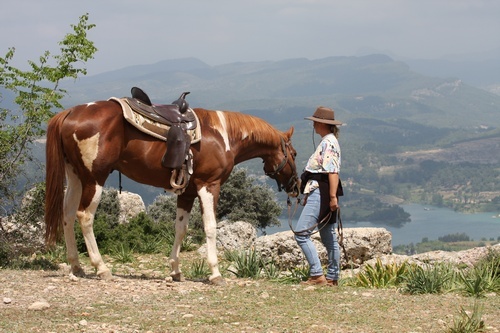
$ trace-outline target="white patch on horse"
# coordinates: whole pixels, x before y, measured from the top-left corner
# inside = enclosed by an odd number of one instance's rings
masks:
[[[86,103],[86,104],[87,107],[98,104],[95,102],[88,102],[90,103]]]
[[[245,131],[244,131],[240,134],[242,135],[241,138],[242,141],[249,137],[249,133]]]
[[[75,141],[76,141],[81,153],[84,164],[90,172],[92,169],[93,162],[96,158],[98,153],[98,146],[100,134],[98,133],[91,137],[87,139],[82,140],[78,140],[75,132],[73,135]]]
[[[216,113],[220,121],[222,127],[218,129],[223,138],[225,144],[226,150],[226,151],[230,151],[230,147],[227,129],[227,126],[225,116],[223,112],[221,111],[216,111]]]

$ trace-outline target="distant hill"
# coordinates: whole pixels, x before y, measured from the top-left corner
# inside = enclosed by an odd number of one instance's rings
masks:
[[[70,96],[63,103],[68,106],[113,96],[129,96],[131,86],[138,86],[144,89],[156,103],[168,103],[174,100],[184,91],[192,91],[188,99],[192,107],[235,110],[263,115],[274,124],[301,119],[319,104],[335,107],[339,117],[349,122],[358,118],[372,118],[380,120],[402,119],[423,125],[441,128],[469,128],[484,125],[500,127],[500,96],[464,83],[459,77],[449,78],[422,75],[412,71],[406,63],[395,61],[388,56],[375,54],[361,57],[330,57],[316,60],[300,59],[290,59],[279,61],[233,63],[217,66],[210,66],[194,58],[167,60],[155,64],[133,66],[65,83]]]

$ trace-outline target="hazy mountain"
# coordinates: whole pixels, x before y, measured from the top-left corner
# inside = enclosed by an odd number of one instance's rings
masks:
[[[370,55],[361,57],[331,57],[317,60],[299,59],[290,59],[279,61],[234,63],[217,66],[210,66],[194,58],[169,60],[149,65],[133,66],[118,70],[80,79],[76,82],[67,82],[65,86],[69,93],[69,98],[63,103],[68,106],[113,96],[120,97],[129,95],[131,86],[138,86],[144,89],[155,103],[168,103],[174,100],[184,91],[191,91],[188,100],[192,107],[233,110],[261,114],[274,123],[301,119],[319,104],[333,106],[341,117],[347,121],[358,118],[399,119],[436,127],[471,127],[485,125],[496,127],[500,125],[499,109],[500,105],[500,96],[467,84],[459,77],[426,76],[411,70],[409,65],[384,55]]]

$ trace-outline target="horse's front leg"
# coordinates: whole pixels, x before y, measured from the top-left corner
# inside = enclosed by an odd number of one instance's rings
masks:
[[[182,242],[187,232],[190,213],[194,200],[194,198],[191,203],[187,202],[188,208],[187,208],[181,204],[181,201],[178,197],[177,206],[175,226],[175,237],[171,252],[170,261],[171,268],[172,270],[170,274],[174,281],[184,281],[181,270],[179,262],[179,258]]]
[[[81,210],[78,210],[76,214],[80,224],[91,263],[97,270],[97,275],[102,279],[111,279],[112,275],[109,269],[104,262],[100,254],[95,238],[93,227],[94,217],[102,192],[102,187],[96,183],[95,186],[88,186],[84,188],[81,201],[83,203],[80,207],[86,207]],[[90,197],[91,199],[89,204],[85,204]]]
[[[209,279],[214,285],[225,285],[225,280],[221,275],[219,270],[216,243],[216,217],[215,213],[219,194],[220,186],[213,186],[210,192],[206,187],[202,187],[198,192],[202,211],[202,215],[207,243],[207,259],[209,267],[211,271],[211,275]]]

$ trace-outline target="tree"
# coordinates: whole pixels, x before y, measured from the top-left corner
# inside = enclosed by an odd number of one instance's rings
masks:
[[[245,169],[235,169],[231,174],[227,181],[222,186],[216,214],[216,219],[221,220],[226,219],[232,222],[243,221],[250,223],[260,229],[265,229],[266,227],[281,224],[278,218],[282,211],[282,207],[276,202],[274,193],[269,186],[255,184],[255,178],[248,177]],[[175,206],[176,196],[170,196],[162,195],[157,197],[154,203],[148,207],[148,213],[156,222],[165,221],[175,221],[176,204]],[[197,229],[201,229],[203,225],[201,219],[201,215],[198,202],[196,200],[190,220],[192,228]]]
[[[0,58],[0,94],[2,105],[0,105],[0,206],[5,209],[8,203],[12,203],[16,196],[15,185],[20,180],[19,176],[24,174],[24,165],[33,159],[30,149],[30,145],[45,134],[45,123],[53,114],[52,109],[62,109],[60,102],[66,91],[58,86],[62,79],[69,78],[76,78],[87,73],[86,69],[79,66],[91,59],[97,50],[93,42],[87,39],[87,32],[96,26],[88,23],[88,13],[80,17],[78,25],[71,25],[73,32],[66,35],[60,43],[60,54],[52,56],[48,50],[37,61],[28,61],[30,69],[25,71],[14,67],[9,64],[15,53],[15,48],[9,48],[5,56]],[[12,110],[10,106],[5,107],[4,100],[1,91],[13,93],[14,102],[20,110]]]
[[[278,218],[283,209],[275,199],[275,194],[269,186],[255,184],[255,178],[248,177],[245,169],[235,169],[229,178],[221,188],[219,203],[216,214],[218,219],[227,219],[232,222],[240,220],[248,222],[260,229],[265,229],[266,227],[281,224]]]

